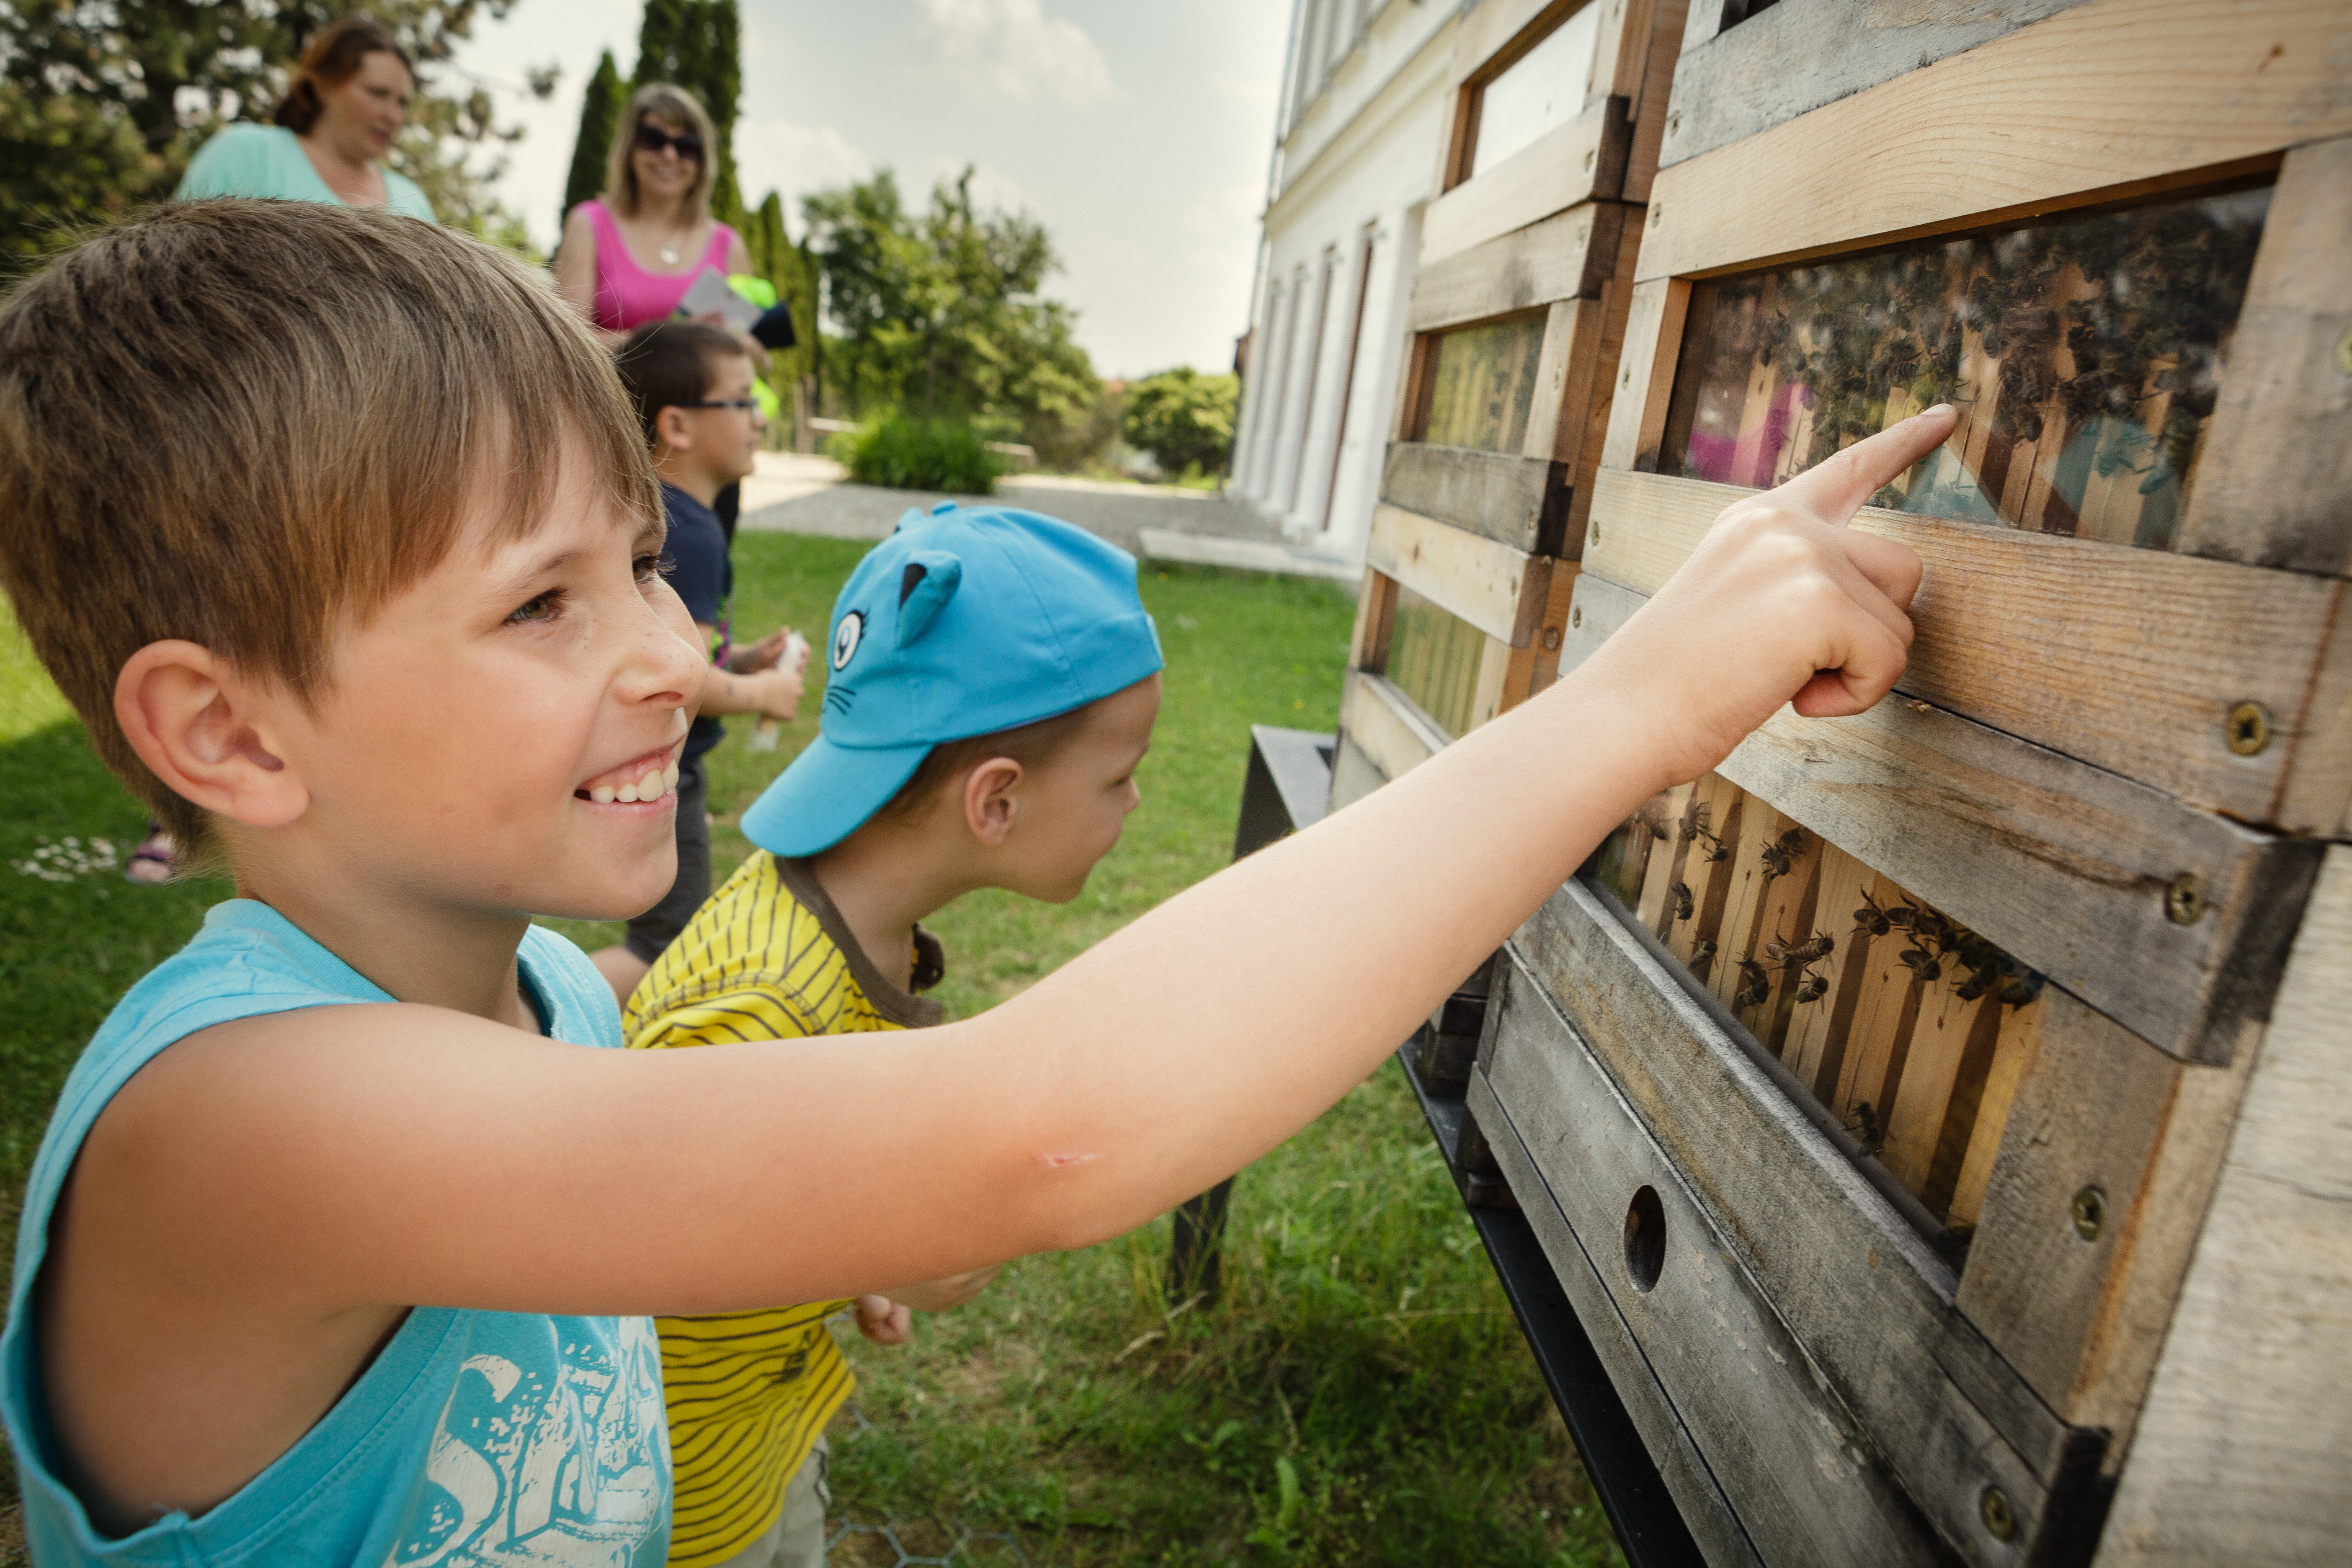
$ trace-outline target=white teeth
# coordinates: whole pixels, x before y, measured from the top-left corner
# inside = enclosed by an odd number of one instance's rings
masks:
[[[638,782],[638,795],[641,802],[657,801],[667,790],[663,772],[657,769],[646,773]]]
[[[610,785],[597,785],[589,792],[592,799],[595,804],[604,805],[613,804],[617,796],[614,787]]]
[[[674,788],[680,775],[679,765],[673,761],[664,771],[664,784],[666,789]]]
[[[635,804],[639,798],[636,787],[633,783],[620,786],[616,793],[616,800],[621,804]]]

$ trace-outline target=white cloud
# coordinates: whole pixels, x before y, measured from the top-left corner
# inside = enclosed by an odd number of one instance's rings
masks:
[[[1105,56],[1083,28],[1067,19],[1045,17],[1041,0],[920,0],[917,38],[920,52],[919,68],[924,74],[958,81],[979,96],[1028,100],[1040,97],[1081,104],[1111,98],[1115,89]]]
[[[1040,205],[1028,189],[1013,178],[985,163],[971,162],[971,192],[975,206],[982,211],[994,209],[1015,213],[1036,213]],[[905,193],[911,203],[927,202],[930,182],[952,185],[962,174],[968,162],[943,158],[931,163],[927,182],[919,191],[910,188]]]
[[[740,184],[747,203],[755,205],[770,188],[782,192],[793,228],[798,226],[796,197],[821,189],[865,179],[872,171],[873,162],[833,125],[807,126],[779,120],[740,120],[734,130],[734,148]]]

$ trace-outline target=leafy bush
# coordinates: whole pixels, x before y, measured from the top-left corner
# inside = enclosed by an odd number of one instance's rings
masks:
[[[1231,374],[1204,374],[1186,365],[1160,373],[1128,385],[1122,435],[1128,445],[1150,454],[1164,472],[1173,475],[1193,467],[1207,473],[1221,471],[1227,463],[1233,440],[1239,394],[1238,378]]]
[[[856,482],[882,487],[987,496],[1003,467],[974,427],[961,422],[892,416],[835,437],[833,451]]]

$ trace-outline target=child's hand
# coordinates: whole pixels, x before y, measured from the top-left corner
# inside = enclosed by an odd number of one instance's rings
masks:
[[[726,665],[732,673],[750,674],[777,667],[792,631],[790,627],[779,627],[776,631],[755,644],[737,647],[730,650]]]
[[[740,679],[745,693],[752,699],[754,710],[766,717],[784,721],[794,721],[804,688],[803,676],[799,671],[779,668],[767,669]]]
[[[1578,673],[1601,672],[1641,709],[1627,722],[1660,727],[1669,784],[1686,782],[1713,768],[1785,701],[1807,717],[1846,717],[1864,711],[1887,692],[1905,668],[1914,631],[1906,610],[1921,581],[1922,564],[1910,548],[1844,527],[1876,491],[1946,439],[1957,418],[1949,405],[1939,405],[1853,446],[1790,481],[1726,509],[1693,555]]]
[[[971,1301],[997,1277],[1002,1266],[992,1265],[925,1284],[899,1289],[895,1299],[903,1305],[929,1313],[949,1310]]]
[[[857,1297],[852,1306],[858,1331],[872,1342],[887,1346],[903,1345],[911,1336],[911,1309],[908,1306],[877,1294]]]

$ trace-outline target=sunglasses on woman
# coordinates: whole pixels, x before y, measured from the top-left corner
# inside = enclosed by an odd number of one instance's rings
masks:
[[[666,148],[674,148],[682,160],[699,163],[703,155],[704,146],[702,140],[693,132],[668,133],[650,123],[640,123],[635,133],[635,144],[638,149],[656,155]]]

